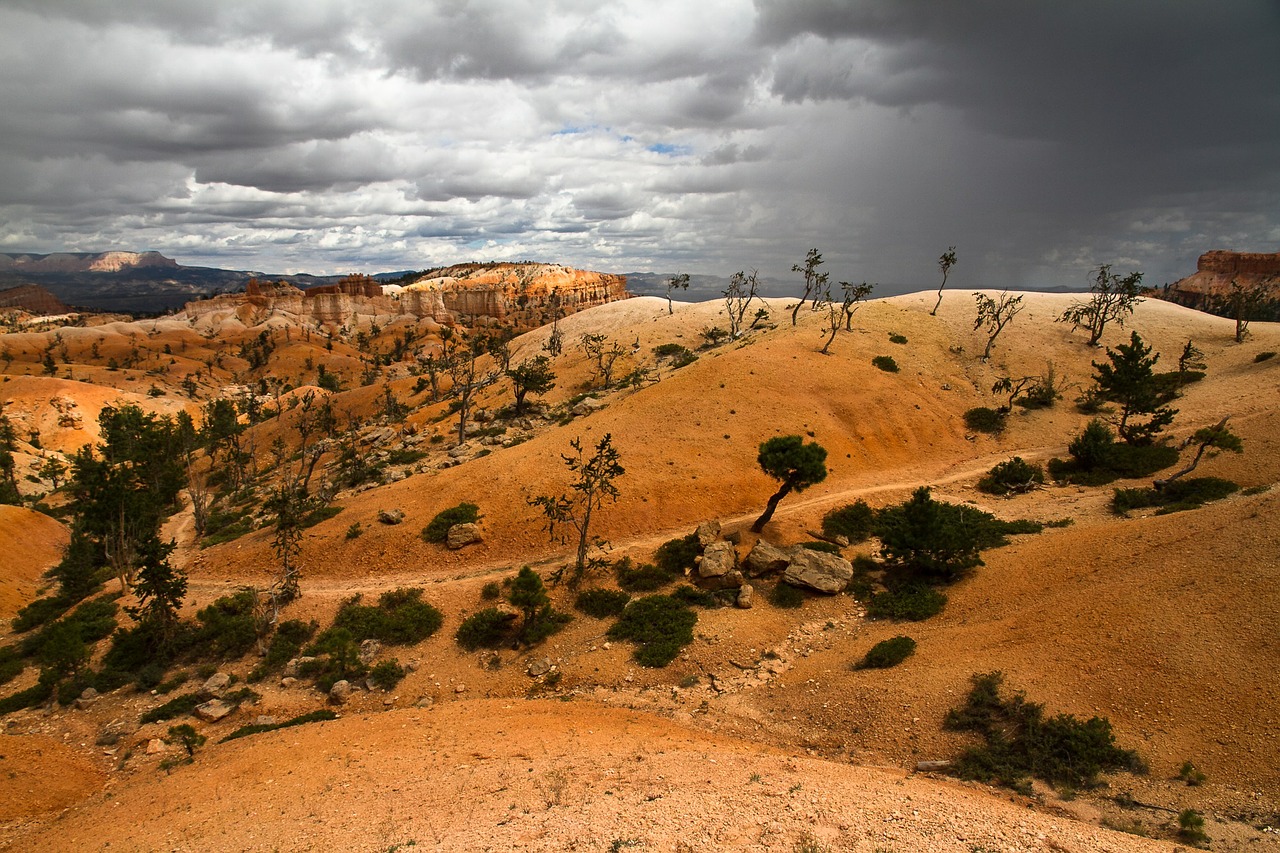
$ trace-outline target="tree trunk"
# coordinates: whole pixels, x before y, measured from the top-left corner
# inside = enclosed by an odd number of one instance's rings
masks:
[[[771,519],[780,501],[793,489],[792,482],[788,481],[783,484],[782,488],[769,499],[765,512],[760,516],[752,526],[752,531],[759,534]]]

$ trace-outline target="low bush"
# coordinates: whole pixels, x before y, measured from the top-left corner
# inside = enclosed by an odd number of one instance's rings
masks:
[[[1225,479],[1207,477],[1173,481],[1160,490],[1152,488],[1115,489],[1112,500],[1112,510],[1122,516],[1131,510],[1158,507],[1157,514],[1165,514],[1197,508],[1207,503],[1225,498],[1239,490],[1238,484]]]
[[[663,667],[676,658],[682,648],[692,642],[694,626],[697,620],[696,614],[675,598],[662,595],[652,595],[632,601],[625,608],[618,621],[607,631],[610,638],[630,640],[639,646],[632,654],[636,661],[645,667]]]
[[[0,685],[7,684],[19,675],[26,667],[26,663],[16,646],[9,645],[0,647]]]
[[[356,642],[372,638],[394,645],[413,645],[433,635],[443,625],[443,614],[435,607],[421,600],[423,590],[419,588],[400,588],[382,594],[376,606],[362,605],[358,595],[344,602],[335,616],[333,627],[349,630]]]
[[[50,699],[54,693],[54,677],[45,678],[42,673],[41,678],[35,685],[0,699],[0,716],[20,710],[42,704]]]
[[[896,362],[891,356],[879,355],[872,359],[872,365],[883,371],[893,373],[899,372],[900,368]]]
[[[867,607],[867,615],[874,618],[888,618],[897,621],[922,621],[940,613],[947,602],[947,595],[926,584],[920,583],[909,583],[896,588],[884,591],[872,595]]]
[[[687,570],[693,570],[696,566],[696,559],[701,555],[703,550],[696,534],[691,535],[668,541],[658,548],[654,555],[654,561],[658,568],[674,576],[683,574]]]
[[[426,541],[432,543],[442,543],[446,541],[449,528],[457,524],[475,523],[481,518],[478,505],[464,502],[442,511],[435,516],[422,531],[422,538]]]
[[[303,515],[299,522],[299,527],[304,529],[313,527],[335,516],[343,511],[342,506],[330,504],[325,506],[318,507]]]
[[[59,617],[69,609],[72,602],[60,596],[37,598],[19,610],[11,626],[14,633],[23,633],[45,624]]]
[[[495,581],[491,581],[484,584],[481,590],[480,596],[482,600],[496,600],[501,597],[501,587],[499,583]]]
[[[225,737],[222,742],[228,741],[255,734],[316,722],[329,721],[338,719],[338,715],[333,711],[326,709],[320,709],[303,714],[281,723],[267,724],[253,724],[240,727]]]
[[[415,449],[402,447],[391,450],[388,454],[387,463],[393,465],[408,465],[426,458],[428,454],[424,451]]]
[[[864,501],[860,500],[854,503],[830,511],[822,518],[822,533],[829,537],[843,536],[852,544],[861,543],[871,536],[874,524],[875,513]]]
[[[167,702],[143,714],[140,718],[140,722],[144,724],[173,719],[180,716],[189,715],[194,712],[195,707],[206,701],[196,692],[182,694]]]
[[[913,654],[916,648],[916,642],[908,636],[897,636],[878,643],[871,648],[856,666],[857,669],[883,669],[892,667],[902,662]]]
[[[500,610],[496,608],[486,608],[464,619],[454,635],[459,645],[470,652],[482,648],[500,648],[512,645],[514,641],[514,630],[517,614]]]
[[[588,615],[598,619],[613,617],[619,615],[630,600],[630,595],[624,591],[605,589],[593,589],[583,591],[578,594],[574,605],[576,609]]]
[[[614,565],[620,587],[624,590],[631,592],[650,592],[658,590],[674,581],[683,572],[669,571],[652,564],[642,564],[634,567],[630,558],[625,558]]]
[[[280,623],[271,639],[262,663],[269,669],[276,669],[282,667],[289,661],[298,656],[304,646],[314,635],[318,627],[314,621],[304,622],[294,619]]]
[[[1196,846],[1207,845],[1209,838],[1204,831],[1204,819],[1196,810],[1188,808],[1178,813],[1178,838]]]
[[[999,495],[1022,494],[1044,483],[1044,470],[1039,464],[1026,462],[1020,457],[1015,457],[996,465],[976,484],[979,490],[989,494]]]
[[[889,342],[900,345],[904,345],[908,343],[908,338],[898,333],[889,333]]]
[[[396,659],[380,662],[371,668],[368,677],[369,681],[375,686],[383,690],[391,690],[407,675],[406,671]]]
[[[672,596],[683,603],[708,609],[716,609],[732,603],[737,599],[738,589],[730,589],[715,591],[704,590],[688,584],[682,584],[673,591]]]
[[[368,668],[359,658],[359,642],[348,628],[335,626],[323,631],[304,653],[316,659],[303,663],[299,668],[299,674],[304,677],[313,678],[318,689],[326,693],[340,680],[353,681],[367,676]]]
[[[1100,772],[1120,769],[1141,770],[1136,753],[1116,747],[1110,723],[1106,718],[1094,717],[1085,722],[1063,713],[1047,719],[1042,705],[1027,701],[1020,692],[1007,699],[999,695],[1004,676],[998,672],[972,676],[973,686],[964,706],[949,711],[944,720],[944,729],[974,732],[985,741],[983,745],[966,750],[953,764],[953,772],[962,778],[998,783],[1028,792],[1027,777],[1034,776],[1056,787],[1082,788],[1095,786]]]
[[[964,414],[964,421],[967,428],[975,432],[980,432],[988,434],[998,434],[1004,430],[1006,421],[1006,414],[990,407],[977,407],[967,410]]]
[[[787,583],[779,581],[770,592],[768,599],[773,606],[785,609],[794,609],[802,607],[806,599],[805,592]]]
[[[194,655],[208,659],[230,660],[242,657],[256,646],[259,626],[255,615],[256,593],[248,588],[229,596],[224,596],[197,612],[198,625],[191,640],[191,647]]]
[[[1160,444],[1141,446],[1133,446],[1120,442],[1112,445],[1106,454],[1104,461],[1091,468],[1085,468],[1075,460],[1051,459],[1048,465],[1049,475],[1060,482],[1086,486],[1106,485],[1118,479],[1130,479],[1147,478],[1177,463],[1180,456],[1176,447]]]
[[[670,365],[674,370],[688,365],[697,359],[697,355],[683,345],[672,343],[665,343],[654,348],[654,354],[659,359],[670,359]]]

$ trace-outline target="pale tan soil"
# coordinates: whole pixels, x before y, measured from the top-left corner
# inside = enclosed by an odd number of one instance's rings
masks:
[[[109,832],[112,850],[445,850],[450,851],[565,850],[606,851],[618,840],[637,850],[791,850],[808,838],[830,851],[961,851],[980,849],[1090,853],[1169,850],[1169,846],[1047,815],[964,786],[908,776],[898,770],[858,767],[799,756],[636,713],[585,702],[483,700],[459,702],[434,710],[400,710],[281,731],[207,748],[195,765],[178,767],[169,775],[151,766],[7,848],[29,850],[103,849]]]
[[[906,781],[913,799],[927,799],[917,827],[901,800],[900,776],[853,765],[901,767],[954,754],[962,742],[939,728],[943,713],[962,699],[972,674],[996,669],[1050,711],[1110,717],[1121,745],[1137,749],[1153,768],[1150,777],[1115,776],[1112,785],[1144,802],[1241,819],[1208,822],[1215,850],[1269,849],[1276,838],[1248,827],[1280,821],[1280,748],[1274,671],[1280,633],[1280,493],[1239,496],[1192,513],[1121,520],[1106,506],[1111,490],[1050,487],[1006,502],[977,492],[973,484],[991,465],[1014,454],[1042,460],[1059,454],[1087,419],[1066,400],[1050,411],[1015,412],[1001,437],[966,436],[960,414],[974,405],[996,405],[989,388],[998,376],[1041,373],[1047,360],[1079,387],[1103,354],[1051,319],[1075,297],[1034,294],[983,365],[968,294],[948,294],[938,318],[928,317],[931,293],[870,303],[823,357],[820,316],[804,310],[797,330],[775,300],[776,329],[718,348],[639,392],[611,392],[605,409],[463,464],[337,499],[344,512],[309,531],[303,546],[303,597],[287,615],[325,621],[345,596],[417,584],[446,615],[443,631],[415,649],[383,651],[419,665],[392,695],[358,693],[340,721],[205,748],[194,766],[161,777],[141,748],[170,724],[145,726],[102,763],[112,767],[133,747],[110,792],[57,820],[9,827],[13,849],[35,849],[101,824],[102,810],[139,814],[138,826],[110,836],[114,849],[385,849],[409,841],[458,849],[544,849],[608,849],[612,840],[638,838],[650,849],[793,849],[806,827],[830,850],[1163,849],[1076,823],[1046,830],[1048,818],[953,785]],[[531,654],[555,661],[565,704],[528,704],[527,655],[462,653],[451,638],[462,617],[480,607],[479,588],[527,563],[550,569],[570,548],[549,541],[526,497],[564,490],[567,478],[560,456],[575,436],[590,446],[608,431],[623,455],[622,499],[599,515],[597,531],[615,543],[610,556],[647,560],[656,546],[711,517],[744,532],[776,485],[755,466],[756,446],[771,434],[810,433],[829,450],[827,481],[784,501],[765,538],[784,543],[803,539],[827,510],[862,496],[875,507],[898,501],[920,484],[1009,518],[1072,519],[1075,523],[985,554],[986,564],[953,588],[944,614],[920,625],[868,622],[850,597],[809,600],[800,611],[778,610],[758,598],[754,610],[700,611],[695,643],[663,671],[636,667],[626,643],[605,645],[605,623],[583,616]],[[1280,359],[1254,364],[1256,352],[1280,349],[1280,327],[1255,323],[1251,340],[1235,346],[1232,322],[1148,300],[1131,323],[1172,368],[1188,335],[1208,354],[1208,379],[1187,388],[1173,432],[1180,437],[1229,413],[1247,451],[1205,460],[1198,472],[1254,486],[1280,482]],[[607,333],[644,354],[665,341],[697,347],[700,328],[724,321],[717,304],[685,305],[668,317],[664,300],[634,299],[569,316],[552,404],[577,394],[589,373],[574,343],[585,332]],[[169,526],[192,580],[191,610],[245,583],[264,583],[275,565],[266,530],[204,551],[191,547],[188,515]],[[14,731],[41,732],[91,746],[101,724],[138,715],[164,699],[122,694],[82,711],[14,714]],[[424,543],[417,534],[435,513],[466,499],[481,505],[486,542],[457,553]],[[212,740],[262,712],[283,719],[319,705],[313,690],[263,684],[260,705],[206,730]],[[892,671],[860,672],[848,668],[875,642],[903,632],[918,640],[917,655]],[[1049,805],[1169,834],[1169,813],[1122,811],[1093,799],[1063,804]],[[515,783],[520,771],[543,781],[562,769],[561,805],[546,808],[548,782]],[[1169,780],[1189,758],[1210,776],[1200,789]],[[447,433],[455,421],[431,422],[438,405],[410,414],[410,428]],[[343,405],[373,410],[380,385],[340,394]],[[547,333],[541,329],[514,342],[515,361],[537,354]],[[870,366],[874,355],[893,355],[903,370],[889,375]],[[511,402],[501,383],[483,394],[483,407]],[[376,523],[384,507],[407,513],[398,527]],[[643,805],[656,774],[665,777],[655,806]],[[283,353],[292,374],[308,349]],[[431,711],[405,709],[421,697],[436,700]],[[357,540],[344,535],[355,520],[367,529]],[[827,803],[796,801],[814,787]],[[263,448],[281,425],[260,426]],[[405,400],[415,380],[391,382]],[[1112,346],[1129,336],[1117,328],[1103,338]],[[643,773],[621,758],[644,753]],[[556,606],[568,610],[573,598],[561,589]],[[908,336],[905,347],[888,342],[890,331]]]

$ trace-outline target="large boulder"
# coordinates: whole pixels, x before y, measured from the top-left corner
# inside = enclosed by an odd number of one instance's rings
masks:
[[[718,520],[711,520],[699,524],[696,530],[696,535],[701,546],[705,548],[720,539],[721,535],[721,526]]]
[[[406,513],[399,509],[384,509],[379,511],[378,516],[378,520],[385,525],[397,525],[403,522]]]
[[[792,585],[827,594],[839,593],[846,588],[854,573],[852,564],[840,556],[797,546],[791,550],[791,559],[782,579]]]
[[[205,681],[199,691],[200,698],[209,699],[220,698],[226,693],[231,684],[231,679],[228,674],[220,672],[216,672]]]
[[[451,526],[448,530],[446,536],[446,546],[452,550],[457,550],[471,544],[482,542],[482,536],[479,526],[473,523],[463,523]]]
[[[735,569],[737,561],[736,552],[732,544],[726,541],[713,541],[705,547],[702,557],[698,565],[698,573],[700,578],[718,578],[726,575]]]
[[[744,583],[740,586],[736,602],[736,607],[743,609],[749,609],[753,606],[754,592],[752,585]]]
[[[329,701],[334,704],[344,704],[349,698],[352,692],[352,686],[348,680],[343,679],[336,682],[332,685],[328,695]]]
[[[773,545],[762,539],[758,541],[747,556],[744,562],[745,574],[749,577],[759,577],[783,571],[787,568],[791,561],[791,554]]]
[[[236,711],[236,706],[219,699],[213,699],[195,707],[194,712],[196,717],[206,722],[216,722]]]

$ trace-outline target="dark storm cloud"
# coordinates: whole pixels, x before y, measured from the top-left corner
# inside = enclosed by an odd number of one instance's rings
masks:
[[[191,0],[7,0],[0,16],[0,248],[36,251],[156,247],[187,260],[239,258],[248,268],[393,269],[480,258],[540,258],[597,267],[724,273],[746,267],[783,280],[810,245],[822,248],[834,277],[915,288],[932,284],[938,252],[958,244],[957,287],[1080,284],[1091,264],[1109,262],[1146,269],[1156,283],[1185,273],[1208,247],[1272,250],[1280,243],[1280,61],[1280,7],[1272,2],[925,2],[921,0],[646,0]]]

